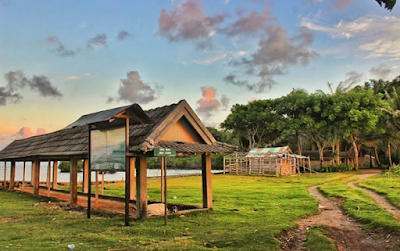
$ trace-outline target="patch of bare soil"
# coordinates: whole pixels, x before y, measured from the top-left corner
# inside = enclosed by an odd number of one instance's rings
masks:
[[[303,244],[307,239],[307,230],[313,226],[326,226],[329,230],[329,236],[334,240],[338,250],[361,251],[395,250],[399,250],[398,237],[395,238],[390,235],[386,235],[381,233],[367,233],[362,230],[357,223],[344,214],[340,209],[341,201],[337,200],[329,200],[322,195],[317,186],[308,187],[308,192],[319,201],[319,206],[320,214],[297,221],[299,228],[291,230],[285,233],[280,237],[282,245],[282,250],[304,250]],[[371,173],[366,173],[355,176],[361,178],[366,178],[378,174],[375,172]]]
[[[389,202],[385,197],[374,192],[368,189],[363,188],[358,186],[353,182],[350,182],[346,184],[356,189],[362,190],[364,192],[374,199],[374,201],[384,209],[389,212],[394,216],[394,218],[400,221],[400,210]],[[360,179],[364,179],[370,177],[371,175],[368,176],[367,174],[363,174],[359,175],[355,175],[354,177],[356,177]]]

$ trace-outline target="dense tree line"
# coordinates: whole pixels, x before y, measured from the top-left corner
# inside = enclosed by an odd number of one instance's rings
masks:
[[[322,163],[324,150],[332,150],[335,162],[340,164],[340,151],[351,151],[354,157],[355,164],[358,168],[360,152],[362,151],[374,154],[379,164],[383,162],[392,165],[394,157],[398,162],[397,152],[400,145],[400,76],[390,81],[372,80],[360,86],[345,85],[341,83],[335,88],[328,83],[330,92],[326,93],[319,90],[313,93],[308,93],[304,90],[295,89],[287,95],[276,99],[256,100],[244,105],[237,104],[232,107],[231,112],[221,125],[222,131],[211,129],[217,140],[237,144],[243,152],[255,147],[265,147],[275,145],[290,145],[292,149],[301,154],[303,150],[317,149]],[[383,153],[385,158],[380,157]]]

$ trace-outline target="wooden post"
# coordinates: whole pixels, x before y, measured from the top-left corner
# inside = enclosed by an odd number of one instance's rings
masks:
[[[34,180],[34,171],[35,161],[32,161],[31,164],[31,183],[30,183],[33,188]]]
[[[58,161],[53,161],[53,172],[52,187],[53,191],[55,189],[57,189],[58,172]]]
[[[207,153],[203,153],[205,154],[202,154],[202,182],[203,202],[203,208],[207,208],[211,209],[213,208],[212,195],[212,182],[211,177],[212,179],[211,166],[211,154]]]
[[[103,170],[102,175],[102,181],[101,194],[104,195],[104,187],[105,183],[104,185],[105,179],[105,173]]]
[[[88,179],[89,173],[89,161],[90,160],[86,159],[84,161],[83,180],[83,193],[88,193],[89,187],[89,177]]]
[[[5,160],[4,165],[4,173],[3,188],[5,189],[7,184],[6,181],[7,183],[6,179],[7,175],[7,170],[6,172],[7,168],[7,163]]]
[[[136,184],[135,175],[135,162],[136,158],[130,158],[130,190],[130,199],[133,200],[135,199],[135,182]]]
[[[131,185],[130,180],[130,162],[128,154],[129,152],[129,148],[130,128],[129,117],[127,116],[125,120],[125,226],[129,226],[129,210]]]
[[[10,177],[10,189],[14,190],[15,186],[15,165],[16,165],[15,161],[13,161],[11,162]]]
[[[87,218],[90,219],[91,217],[91,126],[89,123],[88,128],[88,177],[87,175],[88,184],[87,203]]]
[[[46,182],[47,188],[47,197],[50,197],[51,179],[51,161],[48,162],[47,174],[47,178]]]
[[[71,158],[70,161],[70,204],[72,205],[76,205],[77,203],[77,173],[78,169],[77,167],[78,163],[78,159],[74,158]]]
[[[165,172],[164,174],[165,168],[165,157],[161,157],[161,175],[160,179],[161,183],[160,185],[161,185],[160,189],[161,199],[161,203],[164,202],[164,180]]]
[[[136,194],[136,198],[137,218],[146,218],[147,216],[147,202],[148,204],[147,197],[147,157],[145,156],[141,156],[136,158],[136,188],[137,190]]]
[[[26,163],[24,160],[23,165],[23,174],[22,189],[26,188],[25,187],[25,183],[26,169]]]
[[[33,194],[38,195],[39,195],[39,191],[40,175],[40,160],[37,160],[37,159],[32,163],[34,163],[33,180]]]
[[[162,169],[164,169],[164,202],[164,222],[166,226],[167,224],[167,216],[168,212],[167,199],[167,166],[165,157],[162,157],[162,161],[163,165]]]
[[[99,184],[98,179],[99,179],[98,175],[98,171],[96,171],[95,174],[95,206],[96,210],[98,209],[99,195]]]

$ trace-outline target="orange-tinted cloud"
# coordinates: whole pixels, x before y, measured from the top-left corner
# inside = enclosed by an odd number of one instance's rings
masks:
[[[197,112],[204,117],[207,118],[211,117],[214,112],[218,111],[221,106],[226,108],[228,106],[229,100],[225,95],[222,95],[222,96],[221,100],[216,99],[217,91],[214,87],[207,87],[203,86],[202,88],[201,86],[202,94],[203,98],[199,99],[197,102],[198,106],[196,109]]]

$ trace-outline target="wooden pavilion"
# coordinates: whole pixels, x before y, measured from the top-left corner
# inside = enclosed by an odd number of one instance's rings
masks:
[[[83,192],[90,194],[90,167],[89,162],[90,156],[89,133],[91,124],[97,127],[110,127],[119,125],[126,122],[129,129],[129,134],[126,138],[127,145],[126,192],[129,196],[128,201],[136,203],[136,218],[142,218],[147,217],[147,157],[154,157],[154,149],[162,147],[172,147],[176,149],[177,156],[196,154],[202,154],[202,178],[203,208],[209,209],[213,208],[211,180],[211,154],[218,153],[229,153],[236,150],[235,146],[217,142],[185,100],[177,103],[145,111],[137,104],[94,113],[83,116],[75,122],[63,129],[55,132],[14,141],[0,152],[0,161],[11,162],[11,168],[9,184],[9,189],[14,189],[16,162],[32,162],[32,179],[33,193],[39,195],[40,162],[48,162],[50,171],[50,163],[53,162],[52,190],[57,187],[57,161],[65,160],[70,161],[70,204],[77,204],[77,163],[80,159],[84,160],[83,187]],[[3,187],[7,185],[5,173]],[[134,186],[130,186],[136,181],[136,197]],[[88,206],[90,213],[90,199]],[[50,183],[50,176],[47,182]]]

